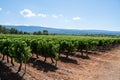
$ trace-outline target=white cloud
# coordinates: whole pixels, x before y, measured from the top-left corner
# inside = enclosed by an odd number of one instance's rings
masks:
[[[52,15],[53,18],[58,18],[58,16],[56,15]]]
[[[2,9],[3,8],[0,8],[0,12]]]
[[[40,13],[37,15],[44,18],[48,16],[47,15],[42,13]]]
[[[28,9],[22,9],[24,10],[20,11],[20,14],[25,17],[32,17],[37,15],[30,10]]]
[[[75,20],[80,20],[82,18],[78,17],[73,17],[72,20],[77,21]]]
[[[63,17],[63,15],[62,14],[56,15],[53,14],[52,17],[54,18]]]

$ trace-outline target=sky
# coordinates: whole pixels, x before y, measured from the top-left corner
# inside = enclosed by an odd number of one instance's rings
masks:
[[[116,31],[120,31],[120,0],[0,0],[0,24],[3,25],[24,25],[28,26],[30,25],[47,27],[54,28],[73,29],[78,29],[83,30],[81,29],[87,30],[91,29],[98,30],[103,30]]]

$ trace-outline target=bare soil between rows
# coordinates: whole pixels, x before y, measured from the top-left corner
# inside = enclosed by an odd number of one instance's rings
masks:
[[[12,71],[10,68],[10,66],[8,67],[4,65],[7,63],[4,63],[4,64],[0,62],[0,80],[120,80],[120,46],[116,48],[114,48],[111,50],[103,52],[97,52],[97,54],[91,54],[89,55],[90,59],[83,59],[79,56],[78,56],[80,53],[76,53],[79,54],[76,56],[69,56],[69,60],[68,58],[67,60],[63,54],[61,58],[58,62],[57,68],[56,66],[55,68],[54,64],[52,64],[50,59],[47,59],[47,61],[45,64],[43,57],[39,57],[39,59],[32,58],[30,61],[31,62],[27,64],[27,71],[25,75],[23,76],[22,77],[23,71],[22,71],[18,74],[16,74],[16,71]],[[16,65],[15,70],[17,70],[18,65],[16,62],[15,67]],[[24,71],[24,66],[22,68]]]

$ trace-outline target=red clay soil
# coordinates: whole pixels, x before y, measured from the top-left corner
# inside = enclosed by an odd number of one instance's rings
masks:
[[[60,61],[58,61],[58,65],[57,68],[53,66],[55,64],[51,64],[51,60],[49,58],[46,63],[43,62],[44,58],[43,57],[39,57],[37,60],[33,58],[27,66],[27,75],[28,73],[31,77],[31,80],[120,80],[120,46],[109,51],[103,52],[99,52],[96,54],[91,54],[89,55],[90,59],[83,59],[78,56],[69,56],[69,59],[64,58],[64,55],[63,58],[62,56]],[[18,64],[15,65],[18,66]],[[79,54],[78,52],[77,54]],[[27,78],[26,80],[28,80]],[[24,67],[23,68],[24,70]]]

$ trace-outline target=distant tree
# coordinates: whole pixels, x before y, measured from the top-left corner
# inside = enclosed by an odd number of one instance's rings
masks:
[[[23,32],[21,31],[19,31],[19,34],[23,34]]]
[[[13,28],[11,28],[10,31],[11,34],[18,34],[19,32],[17,29]]]
[[[2,33],[2,28],[3,28],[0,24],[0,33]]]
[[[0,25],[0,33],[7,34],[9,33],[9,29],[5,28],[4,26]]]
[[[38,34],[41,35],[43,33],[40,31],[38,31]]]
[[[41,35],[43,33],[40,31],[36,31],[38,32],[33,32],[33,35]]]
[[[37,35],[37,32],[33,32],[33,35]]]
[[[31,33],[25,32],[23,33],[25,34],[29,34]]]
[[[43,34],[45,35],[48,35],[48,30],[43,30]]]

